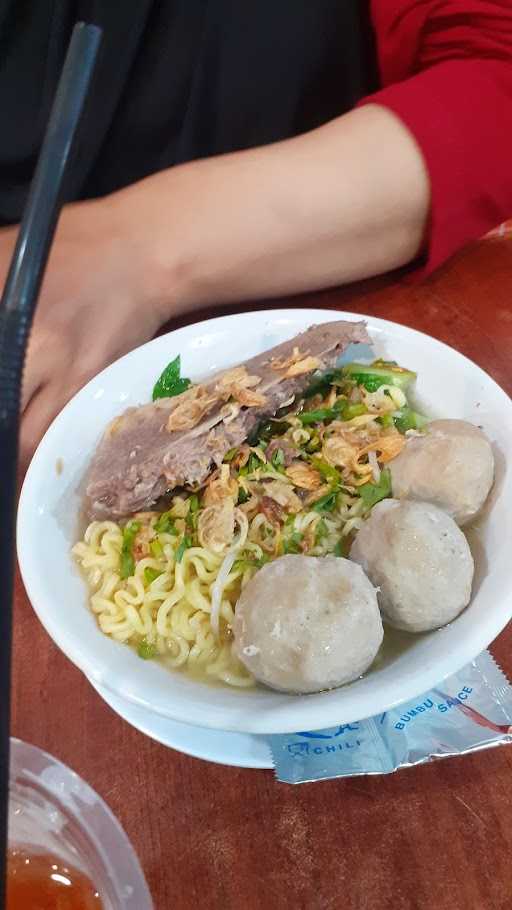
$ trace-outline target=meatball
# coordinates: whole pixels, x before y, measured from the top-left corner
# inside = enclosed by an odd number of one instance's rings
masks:
[[[360,567],[346,559],[331,557],[310,557],[298,555],[286,555],[263,567],[244,589],[236,607],[234,625],[235,653],[257,679],[271,688],[286,692],[307,693],[333,688],[356,679],[367,670],[375,658],[383,639],[383,628],[374,588]]]
[[[428,631],[444,625],[454,619],[470,601],[474,564],[470,549],[464,534],[449,515],[430,503],[389,499],[377,504],[359,532],[351,549],[350,557],[362,567],[378,590],[378,600],[384,618],[391,626],[411,632]]]
[[[494,476],[494,457],[489,440],[479,428],[464,420],[435,420],[427,426],[425,435],[409,438],[403,451],[390,462],[393,496],[398,499],[407,498],[432,502],[448,513],[461,526],[469,522],[481,509],[490,491]]]

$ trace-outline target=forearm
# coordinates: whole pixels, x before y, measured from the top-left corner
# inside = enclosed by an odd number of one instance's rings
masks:
[[[512,183],[510,179],[510,164],[512,153],[512,4],[506,0],[424,0],[420,3],[409,0],[370,0],[382,88],[363,102],[381,105],[394,112],[415,138],[424,156],[430,179],[430,218],[423,275],[430,273],[462,246],[481,236],[512,213]]]
[[[398,119],[383,108],[368,105],[303,136],[271,146],[192,163],[154,175],[116,195],[121,217],[139,236],[133,247],[139,249],[163,305],[170,312],[214,301],[223,302],[292,293],[339,284],[390,270],[412,260],[421,246],[429,209],[429,184],[423,158],[414,140]]]

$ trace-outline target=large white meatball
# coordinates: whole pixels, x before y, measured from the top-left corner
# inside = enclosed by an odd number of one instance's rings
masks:
[[[455,618],[470,601],[474,565],[472,555],[464,534],[449,515],[430,503],[389,499],[377,504],[358,533],[349,556],[361,565],[374,585],[378,587],[378,597],[383,616],[394,627],[412,632],[421,632],[441,627]]]
[[[331,557],[309,557],[298,555],[286,555],[264,566],[244,589],[236,607],[234,624],[235,650],[239,658],[256,678],[270,687],[281,691],[305,693],[334,688],[357,678],[366,671],[375,658],[383,639],[383,629],[374,588],[360,567],[346,559]]]
[[[393,496],[398,499],[409,498],[434,503],[448,513],[461,526],[469,522],[481,509],[490,491],[494,476],[494,458],[490,442],[480,428],[464,420],[434,420],[426,428],[425,435],[408,438],[405,448],[389,465],[391,472]]]

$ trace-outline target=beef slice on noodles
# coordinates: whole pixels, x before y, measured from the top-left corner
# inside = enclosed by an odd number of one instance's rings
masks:
[[[351,343],[370,343],[364,322],[336,321],[312,327],[298,336],[235,367],[218,373],[202,383],[197,383],[176,397],[159,399],[149,404],[127,410],[110,424],[99,444],[87,474],[85,501],[86,510],[90,518],[119,518],[150,507],[165,493],[181,486],[193,487],[204,482],[213,468],[219,466],[228,451],[241,444],[262,421],[289,405],[309,387],[314,373],[331,368]]]

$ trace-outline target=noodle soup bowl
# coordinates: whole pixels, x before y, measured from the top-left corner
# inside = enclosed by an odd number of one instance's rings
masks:
[[[36,451],[25,480],[18,512],[18,556],[26,590],[39,619],[58,646],[96,685],[144,709],[183,723],[238,732],[275,733],[317,729],[376,715],[420,694],[465,665],[490,644],[512,617],[512,599],[509,542],[512,538],[512,473],[504,455],[512,450],[512,401],[483,370],[443,343],[401,325],[348,313],[302,309],[262,311],[218,318],[178,330],[142,346],[103,371],[72,399],[52,424]],[[180,671],[172,671],[157,661],[140,659],[135,650],[102,634],[88,604],[89,592],[70,550],[84,530],[80,515],[84,472],[106,425],[125,408],[149,401],[155,380],[165,365],[180,353],[183,373],[196,381],[268,349],[312,325],[340,318],[357,321],[365,317],[374,350],[359,350],[356,356],[376,356],[394,360],[418,373],[413,404],[429,416],[461,418],[482,426],[493,443],[496,459],[496,480],[485,510],[468,534],[477,565],[472,602],[450,626],[427,634],[401,637],[399,643],[388,646],[363,678],[335,690],[306,696],[284,694],[259,686],[242,690],[221,684],[211,684]],[[344,355],[353,360],[354,350]]]

